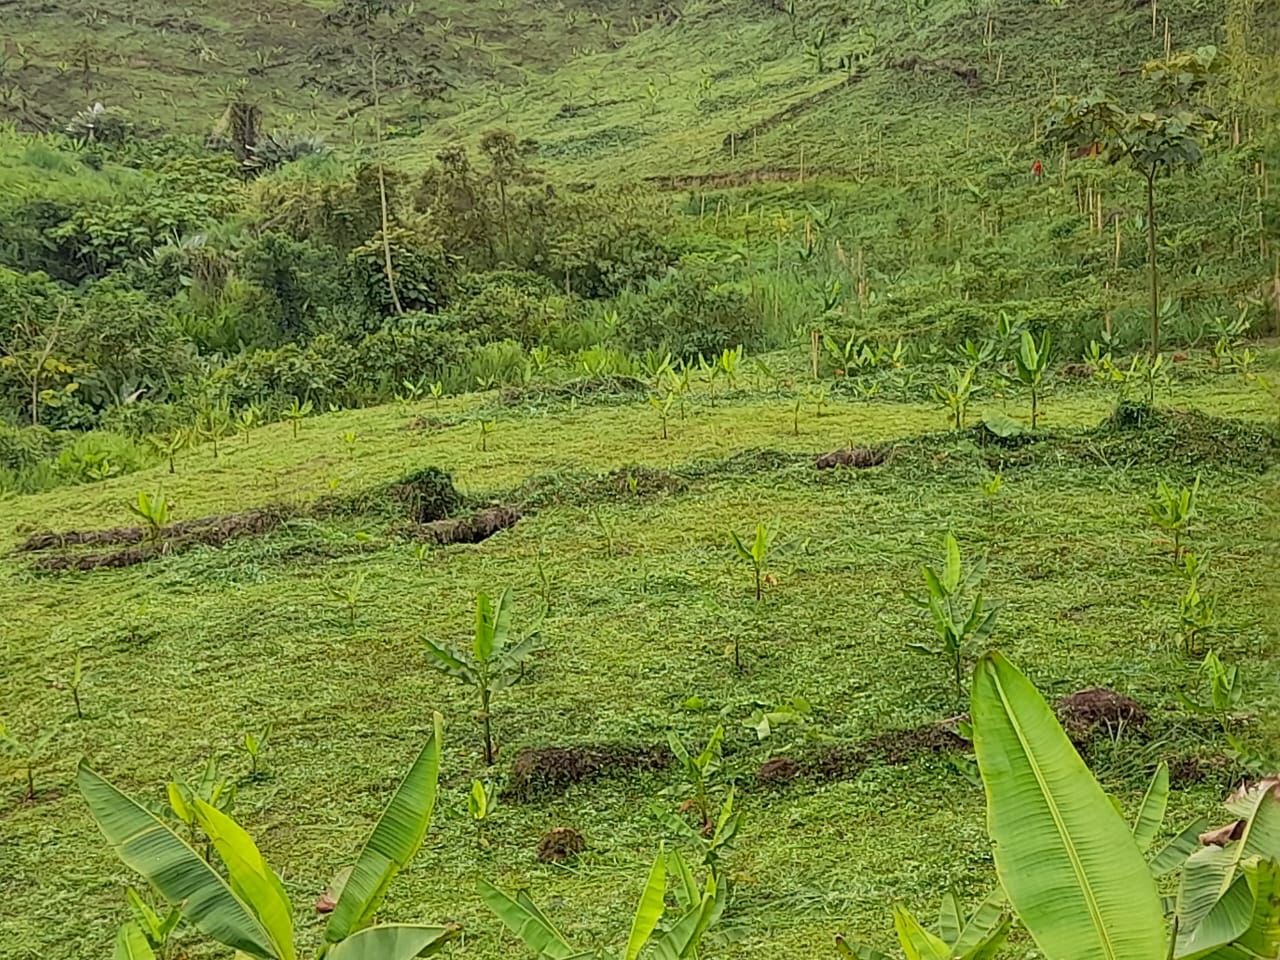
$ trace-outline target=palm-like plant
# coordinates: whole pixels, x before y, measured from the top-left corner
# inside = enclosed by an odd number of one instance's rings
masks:
[[[221,862],[221,870],[208,863],[147,807],[126,795],[82,762],[77,773],[78,788],[112,849],[124,863],[144,876],[165,901],[181,912],[185,920],[209,938],[241,955],[265,960],[295,960],[299,952],[294,937],[292,904],[277,874],[270,868],[249,834],[229,816],[201,799],[194,800],[195,814]],[[409,960],[436,952],[456,931],[451,926],[412,924],[372,924],[390,883],[418,851],[428,828],[436,795],[443,721],[436,713],[433,731],[346,875],[324,930],[324,945],[319,954],[329,960]],[[122,932],[121,939],[137,950],[141,941]],[[131,952],[124,955],[147,958],[148,952]]]
[[[510,643],[512,601],[510,589],[504,589],[496,603],[483,591],[477,596],[474,636],[470,652],[445,648],[428,639],[424,640],[430,664],[436,670],[454,678],[476,690],[480,706],[478,717],[483,725],[484,757],[486,765],[492,765],[495,759],[491,710],[493,696],[515,683],[524,676],[524,663],[537,647],[540,637],[536,630],[517,643]]]
[[[1038,422],[1038,402],[1050,361],[1052,348],[1051,334],[1046,330],[1039,343],[1029,331],[1024,330],[1021,334],[1019,346],[1013,357],[1016,379],[1029,390],[1031,402],[1031,428],[1035,429]]]

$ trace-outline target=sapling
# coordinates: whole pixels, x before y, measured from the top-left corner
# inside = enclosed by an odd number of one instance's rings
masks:
[[[758,521],[750,546],[744,543],[735,531],[730,531],[731,540],[739,556],[751,564],[754,576],[755,599],[758,606],[763,600],[764,567],[772,541],[777,529]],[[735,668],[742,670],[739,635],[735,630],[733,645]]]
[[[0,720],[0,747],[18,763],[25,775],[25,791],[23,797],[25,801],[32,801],[36,798],[35,781],[35,770],[45,761],[47,748],[57,733],[57,727],[51,727],[35,735],[29,739],[20,739]]]
[[[1189,656],[1198,655],[1203,649],[1203,636],[1215,625],[1217,618],[1217,600],[1215,596],[1202,592],[1200,588],[1200,578],[1207,566],[1207,559],[1187,551],[1183,558],[1183,572],[1187,586],[1178,603],[1179,621],[1184,653]]]
[[[1179,694],[1182,703],[1194,712],[1215,717],[1225,732],[1230,728],[1232,718],[1243,697],[1244,685],[1238,664],[1224,665],[1214,651],[1208,651],[1201,665],[1201,672],[1208,684],[1208,699],[1203,703],[1192,699],[1184,694]]]
[[[661,399],[651,394],[648,398],[648,402],[657,412],[660,419],[663,440],[669,440],[668,424],[671,410],[677,398],[674,393],[669,392]]]
[[[168,433],[149,437],[148,442],[155,451],[167,461],[169,474],[175,473],[175,456],[190,444],[190,435],[186,430],[176,429]]]
[[[422,542],[414,544],[413,553],[419,572],[425,567],[425,560],[429,552],[428,545]]]
[[[475,717],[482,723],[485,765],[493,765],[496,754],[492,729],[492,698],[523,678],[525,662],[537,648],[540,636],[536,629],[517,643],[511,643],[512,593],[505,588],[496,601],[482,591],[477,597],[473,640],[470,651],[440,646],[428,639],[424,639],[429,666],[475,689],[479,700],[479,710]]]
[[[444,388],[442,382],[436,381],[429,385],[430,394],[433,400],[434,408],[438,410],[440,407],[440,402],[444,394]]]
[[[242,745],[250,761],[250,780],[256,780],[259,774],[260,760],[265,752],[274,726],[269,723],[260,733],[248,732],[244,735]]]
[[[946,383],[935,385],[934,392],[938,400],[943,403],[950,412],[951,425],[957,430],[963,429],[965,415],[971,398],[980,388],[975,382],[976,367],[970,366],[964,369],[955,366],[948,368]]]
[[[979,588],[985,571],[985,561],[979,559],[965,575],[959,545],[949,531],[944,538],[944,563],[940,572],[929,565],[922,566],[922,573],[928,593],[923,597],[907,595],[917,605],[929,611],[938,640],[936,645],[910,643],[910,648],[943,658],[949,668],[957,701],[963,697],[962,674],[966,657],[989,638],[994,630],[998,606],[985,601]],[[965,598],[971,591],[974,596],[966,602]]]
[[[987,471],[983,477],[979,480],[979,486],[984,496],[988,501],[992,501],[998,495],[1002,488],[1004,481],[1001,473],[992,471]]]
[[[250,404],[239,411],[235,424],[237,431],[241,433],[247,446],[252,430],[259,425],[261,418],[261,412],[257,406]]]
[[[730,390],[736,389],[736,378],[738,369],[743,356],[743,347],[740,345],[732,350],[725,348],[721,353],[717,363],[720,374],[724,376]]]
[[[147,530],[146,539],[152,543],[160,542],[171,519],[171,504],[164,497],[162,493],[151,494],[146,491],[140,491],[134,503],[127,504],[129,511],[143,521]]]
[[[668,733],[668,743],[686,779],[683,788],[688,795],[685,806],[696,815],[703,831],[711,829],[713,825],[712,815],[711,788],[722,766],[724,726],[717,726],[702,751],[697,754],[690,753],[673,731]]]
[[[1004,893],[998,888],[982,901],[972,914],[966,913],[957,894],[951,889],[944,895],[939,911],[938,924],[931,930],[926,928],[901,904],[895,904],[893,908],[895,930],[905,956],[914,960],[929,958],[946,958],[950,960],[987,960],[997,954],[1007,939],[1012,927],[1012,919],[1006,906]],[[848,960],[889,960],[878,951],[836,936],[837,955]]]
[[[356,622],[358,607],[362,597],[365,575],[362,571],[354,575],[348,582],[342,585],[328,585],[326,589],[330,595],[344,606],[348,613],[350,627],[354,629]]]
[[[77,652],[74,657],[71,675],[67,681],[55,681],[55,686],[69,690],[72,696],[76,717],[79,721],[84,719],[81,698],[81,690],[84,678],[82,658],[81,652]]]
[[[488,821],[498,804],[499,788],[495,783],[487,785],[479,779],[473,779],[468,796],[468,814],[475,825],[479,839],[484,824]]]
[[[650,810],[654,817],[673,833],[692,844],[700,853],[702,863],[710,868],[713,874],[720,875],[720,856],[731,848],[744,820],[744,814],[735,808],[736,792],[734,788],[729,789],[712,824],[695,826],[657,802],[651,804]]]
[[[215,761],[210,758],[202,770],[200,779],[193,784],[186,781],[174,780],[167,783],[167,798],[171,812],[187,829],[190,845],[195,849],[200,832],[200,825],[197,813],[198,801],[209,806],[222,813],[229,815],[236,801],[236,786],[226,777],[220,776]],[[208,860],[211,851],[207,841],[205,847],[205,859]]]
[[[496,427],[496,421],[482,419],[479,424],[480,428],[480,432],[479,449],[483,452],[487,452],[488,437],[493,433]]]
[[[1191,487],[1174,487],[1164,480],[1159,480],[1154,494],[1148,505],[1149,513],[1156,524],[1171,535],[1173,546],[1173,560],[1176,564],[1181,560],[1183,551],[1182,543],[1196,508],[1196,502],[1200,485],[1200,477],[1198,473]]]
[[[293,438],[297,440],[300,422],[312,413],[313,407],[312,400],[299,401],[298,397],[291,397],[290,406],[282,413],[282,418],[291,424]]]
[[[1037,427],[1039,412],[1039,399],[1048,368],[1052,350],[1051,334],[1046,330],[1038,344],[1030,331],[1022,330],[1019,347],[1013,356],[1016,380],[1029,389],[1031,402],[1031,426],[1033,430]]]

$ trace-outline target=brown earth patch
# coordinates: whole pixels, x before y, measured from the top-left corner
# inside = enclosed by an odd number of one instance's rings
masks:
[[[1056,704],[1057,715],[1065,730],[1073,740],[1087,739],[1099,730],[1114,733],[1126,727],[1139,727],[1146,721],[1146,713],[1135,701],[1109,688],[1096,687],[1079,691],[1060,698]]]
[[[578,746],[553,746],[523,749],[514,759],[511,778],[505,794],[513,799],[527,801],[542,796],[558,794],[575,784],[631,772],[660,770],[668,766],[672,759],[669,749],[659,747],[641,747],[621,745],[582,745]]]
[[[536,849],[536,856],[539,862],[564,864],[586,850],[586,842],[581,833],[571,827],[554,827],[541,838]]]
[[[513,507],[497,506],[480,511],[467,517],[439,520],[428,523],[421,523],[402,529],[415,540],[440,545],[482,542],[495,534],[512,526],[521,519],[521,513]]]
[[[799,758],[776,757],[766,761],[757,774],[757,781],[763,785],[784,784],[801,778],[828,781],[853,779],[868,766],[875,763],[896,766],[905,765],[920,757],[962,750],[969,743],[944,723],[927,725],[906,730],[884,733],[853,744],[826,747],[808,756]]]
[[[822,454],[815,459],[815,465],[817,469],[830,469],[841,466],[863,469],[881,465],[887,462],[889,455],[887,450],[867,447],[843,448],[842,449]]]

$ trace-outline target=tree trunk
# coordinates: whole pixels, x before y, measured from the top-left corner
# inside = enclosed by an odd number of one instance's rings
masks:
[[[1160,348],[1159,283],[1157,264],[1156,229],[1154,197],[1154,179],[1157,168],[1153,165],[1147,173],[1147,234],[1150,281],[1151,341],[1150,348],[1152,362],[1158,356]]]

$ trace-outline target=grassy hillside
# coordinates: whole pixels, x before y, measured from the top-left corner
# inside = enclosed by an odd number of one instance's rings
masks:
[[[1178,652],[1176,604],[1182,583],[1144,508],[1156,479],[1202,477],[1201,513],[1189,542],[1213,560],[1206,584],[1220,599],[1214,646],[1245,666],[1250,720],[1236,731],[1264,753],[1280,737],[1274,620],[1275,450],[1258,428],[1274,414],[1261,391],[1236,375],[1214,374],[1197,358],[1162,400],[1234,418],[1188,427],[1093,431],[1112,411],[1111,393],[1064,384],[1046,401],[1047,434],[1031,447],[1003,448],[939,434],[944,416],[926,405],[840,401],[795,415],[791,401],[748,385],[715,399],[699,384],[665,442],[647,404],[578,405],[531,395],[513,405],[488,394],[339,413],[257,430],[213,453],[207,445],[132,477],[0,503],[0,530],[9,549],[36,530],[101,529],[131,522],[124,505],[141,488],[163,489],[179,520],[283,503],[295,516],[276,531],[117,570],[54,574],[33,569],[41,554],[7,552],[1,581],[0,698],[16,735],[56,730],[32,802],[20,802],[21,771],[9,766],[0,812],[9,846],[0,931],[12,957],[59,960],[107,950],[128,876],[105,850],[68,780],[81,754],[140,796],[158,801],[166,778],[195,776],[209,757],[240,786],[235,808],[279,870],[296,905],[309,905],[361,835],[438,708],[449,717],[442,797],[425,851],[395,887],[387,917],[462,921],[467,935],[452,955],[484,959],[520,955],[473,893],[477,878],[528,888],[581,943],[614,941],[664,829],[647,809],[652,798],[674,810],[679,777],[671,770],[611,775],[528,801],[508,798],[479,836],[465,813],[471,776],[510,781],[521,748],[556,745],[652,748],[671,730],[693,742],[726,725],[726,780],[737,783],[748,824],[728,862],[738,890],[729,918],[739,934],[715,947],[716,957],[826,956],[838,930],[889,947],[891,900],[929,911],[937,890],[954,883],[966,897],[979,895],[991,876],[980,792],[958,772],[962,755],[905,745],[791,784],[759,784],[756,771],[771,756],[803,757],[933,723],[958,711],[942,664],[906,647],[927,634],[927,617],[903,597],[950,528],[970,558],[989,554],[988,595],[1004,602],[995,641],[1052,696],[1103,683],[1139,700],[1150,716],[1142,732],[1094,739],[1090,762],[1127,810],[1137,804],[1151,766],[1163,757],[1178,769],[1169,825],[1213,808],[1232,771],[1212,721],[1186,715],[1176,696],[1200,689],[1196,664]],[[496,701],[499,765],[484,771],[467,692],[427,669],[420,639],[465,640],[476,590],[514,587],[521,630],[548,600],[543,646],[527,678]],[[413,553],[384,485],[428,464],[446,468],[476,501],[523,504],[526,518],[488,541]],[[760,520],[778,522],[765,604],[754,607],[749,575],[727,540]],[[867,470],[814,471],[810,455],[848,443],[891,446],[890,463]],[[568,868],[537,864],[532,848],[553,825],[583,830],[589,850]],[[799,696],[813,706],[812,720],[759,741],[746,720]],[[240,738],[274,725],[261,776],[250,778]],[[67,685],[77,651],[83,659],[83,719],[76,719]],[[1012,394],[981,406],[1023,416],[1024,399]],[[354,619],[331,591],[361,584]],[[356,511],[314,511],[319,500],[350,495]],[[213,955],[184,932],[178,956]],[[1005,482],[993,498],[978,486],[994,470]],[[1275,375],[1280,354],[1269,349],[1257,369]],[[746,657],[742,676],[732,666],[735,639]],[[479,423],[497,423],[481,451]]]

